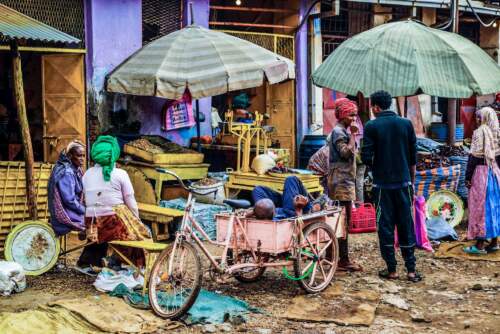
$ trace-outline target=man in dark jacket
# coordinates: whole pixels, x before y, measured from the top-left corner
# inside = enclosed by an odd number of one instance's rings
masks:
[[[398,239],[407,272],[408,281],[418,282],[423,278],[416,270],[416,259],[414,255],[415,241],[415,235],[412,215],[416,158],[416,138],[412,123],[408,120],[400,117],[390,110],[392,98],[388,92],[378,91],[371,95],[371,103],[376,119],[368,122],[365,127],[361,157],[363,162],[372,168],[374,187],[374,196],[377,209],[377,217],[379,244],[382,256],[387,265],[387,269],[379,272],[380,277],[388,279],[398,279],[394,244],[394,237],[395,227],[397,227]]]

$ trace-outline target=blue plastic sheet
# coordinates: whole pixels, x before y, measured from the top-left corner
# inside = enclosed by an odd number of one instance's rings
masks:
[[[249,312],[260,313],[259,309],[252,307],[247,303],[241,300],[228,296],[215,293],[202,289],[201,290],[195,302],[188,312],[188,316],[185,321],[192,324],[201,323],[222,323],[233,318],[242,318],[245,322],[246,316]],[[126,296],[129,303],[133,306],[146,309],[149,305],[149,299],[147,295],[143,295],[128,288],[124,285],[120,283],[110,294],[111,296],[120,297]],[[172,306],[172,297],[166,295],[159,298],[161,304],[162,300]]]
[[[230,211],[230,207],[225,205],[216,205],[200,203],[195,202],[193,211],[193,215],[196,221],[208,235],[212,239],[216,239],[216,224],[215,215],[224,212]],[[181,210],[185,209],[187,201],[182,198],[166,201],[161,201],[159,206],[163,207]],[[197,233],[198,237],[202,237]]]
[[[466,171],[467,167],[468,158],[466,155],[465,157],[459,156],[450,156],[449,159],[452,165],[459,165],[461,166],[461,170],[457,189],[457,194],[465,201],[467,201],[468,195],[468,190],[465,184]]]
[[[443,219],[439,217],[435,217],[426,221],[427,235],[430,240],[439,240],[443,239],[450,240],[458,240],[458,236],[455,230]]]
[[[435,152],[443,145],[431,139],[427,138],[423,138],[419,137],[418,139],[417,137],[417,151],[422,152],[426,152],[430,153]]]

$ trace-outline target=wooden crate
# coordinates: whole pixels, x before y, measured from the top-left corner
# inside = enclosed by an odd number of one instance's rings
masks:
[[[24,162],[14,162],[0,161],[0,250],[3,250],[5,239],[12,229],[18,224],[29,219],[28,209],[27,204]],[[35,183],[36,201],[39,220],[48,220],[49,216],[48,209],[47,187],[53,165],[48,163],[35,163],[33,176]]]
[[[203,154],[194,151],[187,153],[152,153],[127,144],[125,144],[123,149],[124,153],[137,157],[145,161],[150,162],[154,164],[160,165],[161,164],[166,165],[193,164],[202,163],[204,158]]]

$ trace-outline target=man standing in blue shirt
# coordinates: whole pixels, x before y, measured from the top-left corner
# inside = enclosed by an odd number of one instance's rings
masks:
[[[412,217],[415,173],[416,167],[416,138],[412,123],[408,120],[400,117],[390,109],[392,102],[392,98],[390,94],[384,91],[378,91],[370,96],[372,108],[376,118],[365,125],[361,157],[363,163],[371,167],[374,181],[374,196],[377,209],[377,217],[379,244],[382,257],[386,263],[388,269],[379,271],[379,277],[390,279],[398,279],[394,242],[394,232],[396,226],[401,251],[407,271],[407,280],[414,282],[421,281],[423,277],[416,271],[416,259],[414,255],[415,243],[414,223]]]

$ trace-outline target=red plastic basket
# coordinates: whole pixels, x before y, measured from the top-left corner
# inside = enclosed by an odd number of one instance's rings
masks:
[[[370,233],[376,231],[376,211],[374,206],[370,203],[358,203],[352,210],[352,217],[351,222],[349,228],[349,233]]]

